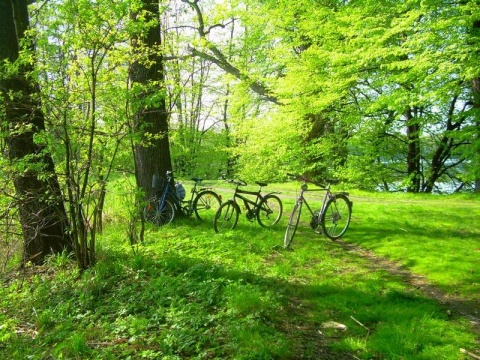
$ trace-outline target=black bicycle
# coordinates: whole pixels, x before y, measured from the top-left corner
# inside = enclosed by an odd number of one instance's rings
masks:
[[[289,219],[284,239],[284,247],[288,248],[292,241],[298,226],[303,205],[304,203],[310,214],[310,227],[318,232],[322,232],[329,238],[333,240],[340,238],[347,230],[351,219],[352,203],[347,192],[332,193],[329,186],[338,182],[337,180],[326,180],[326,184],[313,181],[301,175],[286,174],[295,179],[303,182],[301,188],[300,193],[297,199]],[[316,191],[325,192],[320,208],[316,211],[312,210],[304,196],[305,192],[314,192]],[[308,189],[307,182],[319,187],[314,189]],[[318,230],[321,226],[321,231]]]
[[[204,179],[198,178],[193,178],[194,185],[191,191],[191,196],[189,200],[184,200],[186,193],[182,184],[178,182],[172,187],[172,172],[167,170],[165,179],[160,178],[158,175],[154,175],[152,181],[152,186],[155,190],[155,195],[144,208],[144,214],[146,220],[160,226],[170,223],[179,213],[189,217],[194,213],[197,219],[204,221],[212,221],[221,204],[221,197],[208,187],[197,188]]]
[[[262,227],[269,227],[275,225],[279,220],[282,214],[283,207],[280,198],[276,196],[277,192],[269,193],[265,195],[261,195],[261,189],[269,184],[262,182],[255,182],[260,187],[258,191],[248,191],[239,189],[240,186],[247,186],[246,182],[242,180],[235,180],[231,179],[226,181],[235,185],[235,190],[232,199],[227,201],[221,205],[216,214],[213,221],[214,229],[216,233],[235,228],[238,222],[239,215],[241,211],[236,199],[239,199],[243,201],[246,211],[246,216],[249,221],[254,221],[255,218]],[[242,195],[248,195],[255,196],[255,200],[252,200]]]

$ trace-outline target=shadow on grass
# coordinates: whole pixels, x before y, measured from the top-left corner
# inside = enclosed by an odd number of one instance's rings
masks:
[[[373,270],[385,269],[392,273],[402,277],[404,281],[422,290],[425,295],[437,300],[448,309],[469,319],[478,329],[480,320],[480,273],[477,269],[480,261],[480,249],[478,241],[480,230],[478,226],[478,212],[475,207],[460,212],[441,207],[436,208],[419,206],[390,204],[386,205],[377,205],[363,204],[357,207],[358,212],[345,239],[349,243],[358,245],[375,253],[367,253],[361,249],[353,247],[351,249],[367,258]]]
[[[147,246],[139,248],[135,256],[119,249],[105,249],[97,266],[77,281],[59,276],[32,282],[30,292],[22,302],[22,307],[36,308],[36,326],[40,336],[33,338],[17,333],[17,341],[7,342],[2,348],[7,358],[18,359],[28,356],[51,353],[80,358],[131,358],[206,359],[210,358],[261,359],[350,359],[355,356],[363,358],[429,358],[438,352],[448,356],[457,355],[457,346],[473,344],[473,339],[457,324],[451,323],[435,302],[405,288],[403,279],[386,274],[371,274],[329,262],[317,243],[306,249],[311,261],[305,266],[300,249],[289,252],[249,240],[250,235],[259,230],[250,228],[247,236],[232,232],[224,236],[204,234],[201,239],[171,239],[167,229],[158,234],[160,241],[172,241],[159,248]],[[247,259],[241,256],[253,249],[272,267],[291,266],[290,276],[279,278],[272,272],[238,270]],[[227,250],[239,255],[237,261],[229,265],[229,257],[217,258]],[[336,244],[326,242],[326,251],[335,251]],[[314,275],[310,278],[298,272],[300,268]],[[282,230],[263,233],[278,236]],[[195,255],[202,249],[204,256]],[[345,253],[345,260],[352,257]]]
[[[136,253],[114,246],[102,250],[96,267],[78,278],[58,271],[55,276],[41,277],[24,286],[22,292],[4,294],[9,303],[2,315],[20,316],[16,325],[5,325],[0,331],[0,350],[6,358],[14,359],[55,357],[116,359],[120,358],[211,359],[351,359],[355,357],[372,359],[427,358],[458,358],[458,347],[474,346],[474,339],[457,323],[452,321],[436,302],[405,286],[404,278],[357,263],[354,255],[338,249],[336,244],[315,235],[308,225],[298,232],[293,251],[281,251],[285,223],[268,231],[246,220],[242,213],[237,229],[224,235],[215,235],[211,224],[201,223],[191,218],[176,220],[174,226],[154,230],[151,237],[154,241],[138,248]],[[353,222],[346,236],[373,249],[387,238],[396,236],[405,223],[397,222],[363,221],[374,213],[359,212],[355,203]],[[410,236],[434,235],[434,228],[426,229],[412,222],[408,229]],[[25,323],[33,324],[35,332],[19,331]],[[284,210],[283,223],[288,219],[290,206]]]

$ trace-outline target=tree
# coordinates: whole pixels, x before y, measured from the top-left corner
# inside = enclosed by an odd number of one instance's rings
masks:
[[[301,165],[299,171],[323,169],[346,179],[361,179],[361,186],[375,188],[380,185],[393,189],[404,188],[414,192],[434,192],[437,182],[449,182],[453,187],[466,185],[468,172],[476,171],[473,166],[475,113],[472,106],[471,78],[478,74],[473,59],[477,59],[478,39],[474,36],[466,37],[479,13],[478,1],[443,2],[393,1],[387,0],[374,2],[365,0],[353,2],[335,1],[321,4],[304,1],[293,3],[266,1],[256,4],[263,16],[273,20],[276,31],[270,31],[277,45],[271,61],[277,62],[282,75],[276,78],[275,94],[285,105],[281,111],[289,118],[294,114],[308,131],[304,133],[306,146],[303,158],[310,159],[310,163]],[[372,169],[378,176],[372,177]]]
[[[128,144],[128,124],[125,106],[127,95],[127,75],[126,66],[129,50],[125,45],[129,38],[128,26],[129,2],[94,1],[78,1],[66,0],[61,2],[53,1],[42,4],[36,12],[37,69],[41,83],[42,95],[46,118],[46,130],[45,138],[57,166],[69,218],[77,263],[80,269],[87,269],[96,263],[96,246],[97,234],[103,230],[103,216],[106,187],[114,170],[131,171],[133,162]],[[116,159],[122,151],[129,154],[129,158],[123,155],[122,163]]]
[[[30,60],[20,57],[21,49],[30,55],[32,47],[26,34],[29,27],[27,0],[12,1],[8,0],[0,2],[0,16],[3,20],[0,26],[0,36],[3,40],[0,44],[0,95],[4,108],[6,140],[11,167],[15,174],[13,179],[23,233],[24,242],[23,263],[30,261],[36,264],[41,264],[47,255],[65,251],[70,252],[74,247],[68,234],[69,226],[52,158],[39,141],[45,129],[44,117],[39,99],[39,87],[32,74],[33,66]]]
[[[169,125],[169,134],[173,166],[176,175],[184,177],[197,176],[207,178],[217,178],[226,161],[226,154],[222,149],[225,134],[220,131],[222,100],[225,96],[223,87],[214,85],[223,82],[223,71],[219,71],[211,62],[195,56],[188,56],[188,45],[195,31],[186,31],[186,25],[192,23],[190,14],[184,11],[189,9],[181,2],[174,2],[170,11],[163,16],[162,32],[164,40],[164,47],[168,52],[165,57],[165,74],[168,93],[167,98],[167,107],[170,112]]]
[[[135,172],[138,186],[144,191],[145,200],[153,196],[152,177],[156,174],[164,177],[165,172],[172,169],[172,165],[169,140],[168,113],[166,106],[166,90],[160,26],[160,10],[158,0],[144,0],[141,8],[131,14],[132,19],[138,22],[144,18],[145,32],[137,34],[132,37],[132,44],[135,61],[130,65],[129,74],[133,95],[131,104],[133,113],[133,132],[141,134],[141,138],[134,146]]]

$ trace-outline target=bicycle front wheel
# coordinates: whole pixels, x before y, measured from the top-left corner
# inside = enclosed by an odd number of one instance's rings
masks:
[[[269,227],[275,225],[279,221],[282,214],[283,208],[281,200],[275,195],[266,195],[260,202],[257,209],[257,220],[259,224],[263,227]]]
[[[212,191],[203,191],[198,194],[194,200],[193,205],[194,211],[197,218],[202,221],[213,221],[216,213],[220,207],[221,203],[221,199],[220,199],[219,195]]]
[[[213,221],[214,229],[216,233],[224,232],[235,228],[237,224],[239,216],[239,209],[233,201],[228,201],[221,205],[217,211]]]
[[[333,240],[340,238],[347,230],[351,219],[351,202],[344,194],[338,194],[327,202],[326,206],[321,218],[322,227],[325,235],[329,238]]]
[[[162,226],[167,224],[173,221],[175,214],[174,207],[170,201],[166,199],[163,203],[163,205],[161,204],[161,200],[151,199],[147,205],[144,209],[144,216],[146,221],[151,222],[158,226]]]
[[[285,249],[289,247],[292,241],[299,223],[300,216],[301,212],[301,204],[300,202],[296,202],[294,206],[293,210],[289,218],[289,221],[286,230],[284,238],[284,247]]]

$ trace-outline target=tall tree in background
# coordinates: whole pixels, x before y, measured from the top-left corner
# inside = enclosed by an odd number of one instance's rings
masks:
[[[475,179],[475,192],[480,193],[480,160],[478,160],[480,157],[480,74],[477,74],[472,81],[472,87],[474,103],[474,109],[477,111],[475,124],[476,126],[476,152],[476,164],[474,164],[477,168]],[[473,21],[473,36],[479,36],[480,32],[480,17],[475,17]]]
[[[25,34],[29,27],[27,0],[11,1],[13,0],[0,1],[0,16],[2,20],[0,26],[0,61],[2,62],[0,70],[0,95],[4,108],[2,112],[5,116],[6,138],[8,153],[14,174],[14,183],[24,240],[23,263],[30,261],[39,265],[48,254],[70,251],[73,249],[71,240],[67,234],[68,227],[67,218],[61,196],[60,187],[55,173],[53,159],[34,138],[45,130],[44,117],[40,107],[39,88],[36,82],[30,75],[33,68],[32,63],[18,57],[22,46],[30,50]]]
[[[163,176],[167,170],[172,170],[168,131],[168,114],[166,106],[166,96],[165,81],[160,24],[160,8],[158,0],[144,0],[142,8],[132,14],[133,21],[143,18],[147,27],[145,31],[132,37],[132,43],[135,60],[130,66],[129,73],[133,93],[132,104],[134,123],[134,132],[141,134],[141,139],[134,146],[135,169],[137,184],[146,193],[146,200],[153,195],[152,182],[153,175],[157,174]]]

